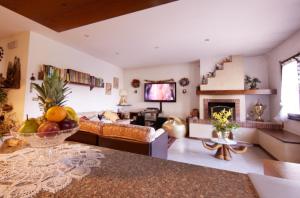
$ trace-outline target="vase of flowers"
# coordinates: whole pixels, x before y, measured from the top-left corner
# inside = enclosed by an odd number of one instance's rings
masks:
[[[238,128],[240,126],[236,123],[231,121],[232,113],[232,111],[230,110],[223,109],[222,111],[218,112],[214,112],[212,116],[213,117],[212,124],[217,132],[219,138],[228,139],[229,139],[230,132],[234,129]]]

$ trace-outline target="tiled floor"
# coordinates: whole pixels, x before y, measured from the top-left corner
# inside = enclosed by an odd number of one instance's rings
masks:
[[[217,159],[214,156],[215,151],[210,151],[204,148],[203,147],[201,141],[197,140],[189,139],[177,139],[171,146],[168,151],[168,160],[178,161],[181,162],[198,165],[204,166],[231,171],[245,173],[254,173],[263,174],[263,167],[262,160],[265,159],[272,159],[267,153],[257,146],[249,147],[246,153],[242,154],[232,154],[232,161],[225,161]]]

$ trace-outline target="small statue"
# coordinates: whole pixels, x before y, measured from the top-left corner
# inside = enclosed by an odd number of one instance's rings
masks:
[[[262,117],[263,114],[265,109],[266,109],[266,106],[261,103],[259,99],[256,104],[254,106],[253,111],[255,115],[255,120],[259,122],[264,122],[263,118]]]
[[[205,75],[203,75],[201,84],[204,84],[202,85],[207,84],[207,79]]]

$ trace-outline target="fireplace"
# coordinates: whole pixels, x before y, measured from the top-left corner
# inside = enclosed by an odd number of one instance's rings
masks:
[[[208,114],[209,118],[212,118],[213,113],[217,112],[218,113],[224,110],[225,109],[226,111],[230,111],[232,112],[232,116],[228,119],[233,120],[237,119],[235,117],[235,103],[231,102],[224,103],[220,102],[208,102]]]
[[[231,110],[233,114],[231,118],[232,120],[236,121],[240,121],[240,100],[238,99],[204,99],[204,119],[206,119],[208,120],[212,118],[212,114],[215,112],[219,112],[223,110],[224,109],[228,111],[229,110]]]

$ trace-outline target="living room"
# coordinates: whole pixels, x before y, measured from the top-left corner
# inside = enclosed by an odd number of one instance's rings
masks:
[[[0,1],[0,83],[1,87],[0,160],[0,197],[45,197],[49,196],[66,197],[185,197],[297,197],[299,193],[299,180],[300,158],[297,154],[300,150],[299,108],[300,14],[300,0],[228,1],[224,2],[200,0],[120,1],[111,2],[79,1],[74,2],[61,0],[56,2],[31,1],[31,6],[24,2],[12,1]]]

